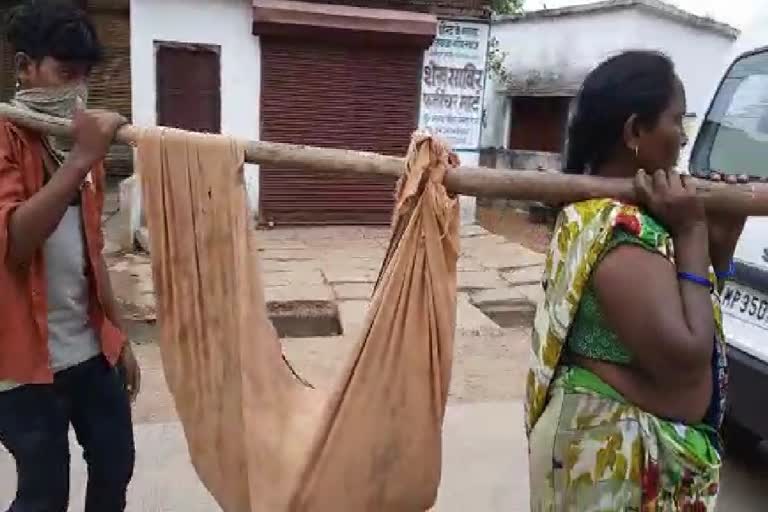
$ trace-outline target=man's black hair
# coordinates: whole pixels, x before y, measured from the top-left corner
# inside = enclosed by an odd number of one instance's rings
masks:
[[[625,122],[633,115],[637,116],[638,123],[649,128],[654,127],[665,109],[669,107],[675,92],[677,77],[672,60],[662,53],[650,51],[626,51],[603,62],[588,75],[576,100],[575,112],[569,124],[564,170],[570,173],[579,174],[596,170],[609,159],[622,140]]]
[[[14,51],[26,53],[33,61],[39,62],[46,57],[52,57],[61,61],[73,61],[96,64],[102,59],[103,50],[94,27],[83,10],[65,0],[29,0],[23,2],[9,11],[6,20],[6,37]]]

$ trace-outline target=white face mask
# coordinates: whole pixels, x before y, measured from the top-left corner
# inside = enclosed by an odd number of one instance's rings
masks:
[[[23,89],[16,92],[11,104],[16,107],[39,113],[61,118],[71,119],[76,110],[86,108],[88,93],[87,85],[82,81],[76,84],[60,87]],[[46,147],[53,158],[61,165],[72,148],[72,141],[67,138],[48,136],[44,140]]]
[[[86,108],[88,96],[88,87],[83,81],[76,84],[60,87],[23,89],[16,92],[12,102],[18,106],[25,107],[30,110],[58,117],[71,119],[76,110]]]

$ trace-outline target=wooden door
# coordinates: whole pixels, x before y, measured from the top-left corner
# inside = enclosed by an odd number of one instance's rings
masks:
[[[157,121],[159,125],[200,132],[221,133],[221,102],[220,53],[217,47],[176,44],[160,44],[157,48],[156,56],[157,74]]]
[[[515,97],[512,104],[512,115],[509,145],[509,149],[557,153],[561,153],[563,147],[569,108],[571,97]]]

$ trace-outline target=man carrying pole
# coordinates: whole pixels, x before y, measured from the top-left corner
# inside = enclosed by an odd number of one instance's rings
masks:
[[[89,469],[85,512],[117,512],[125,509],[127,487],[134,469],[134,447],[130,403],[138,391],[140,371],[123,334],[102,252],[104,242],[101,227],[104,181],[102,161],[117,130],[126,121],[118,114],[82,110],[87,92],[85,81],[103,53],[93,26],[82,11],[60,0],[30,0],[13,9],[7,21],[7,37],[16,54],[17,90],[12,103],[19,108],[73,119],[73,143],[34,133],[7,121],[0,121],[0,374],[0,441],[15,459],[18,476],[17,494],[8,512],[64,512],[68,509],[70,457],[67,431],[72,424]]]

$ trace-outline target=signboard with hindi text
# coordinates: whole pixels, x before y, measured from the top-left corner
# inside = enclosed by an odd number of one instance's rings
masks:
[[[483,94],[486,78],[486,63],[488,46],[489,26],[481,23],[440,20],[437,37],[425,54],[421,88],[420,128],[428,131],[447,140],[456,150],[479,148],[483,106]]]

